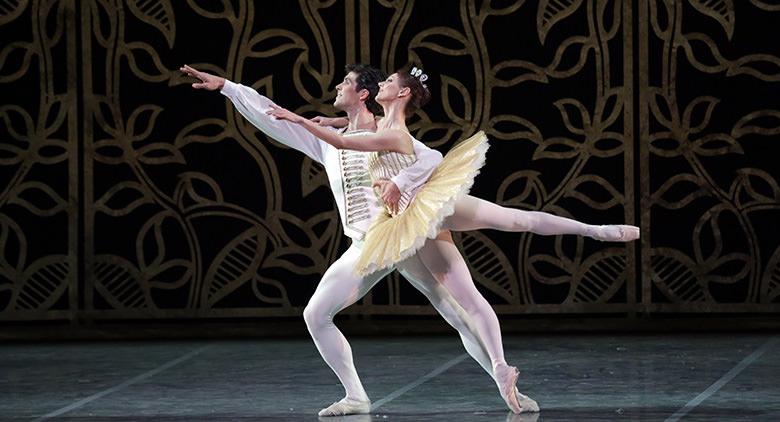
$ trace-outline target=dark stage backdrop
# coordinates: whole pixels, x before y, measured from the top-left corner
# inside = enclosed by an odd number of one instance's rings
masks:
[[[641,225],[642,241],[616,245],[572,236],[548,237],[487,231],[456,235],[478,286],[500,314],[604,314],[616,316],[731,313],[775,313],[780,311],[780,194],[778,160],[780,146],[780,4],[775,0],[549,0],[545,1],[301,0],[2,0],[0,8],[0,320],[101,320],[163,318],[279,317],[299,315],[326,269],[347,246],[322,168],[298,152],[283,147],[248,124],[221,94],[192,90],[177,70],[183,63],[242,82],[299,113],[336,115],[331,104],[346,63],[369,62],[389,72],[408,63],[421,64],[429,75],[434,101],[412,119],[411,129],[421,140],[443,152],[482,128],[492,138],[488,161],[472,192],[508,207],[549,212],[597,224],[625,222]],[[433,314],[422,296],[394,274],[345,312],[376,315]]]

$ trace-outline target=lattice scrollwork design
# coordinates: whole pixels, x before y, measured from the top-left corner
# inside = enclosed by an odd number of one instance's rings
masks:
[[[469,16],[475,16],[470,26],[486,33],[486,19],[517,19],[524,15],[536,18],[534,41],[511,51],[516,58],[493,62],[488,54],[477,54],[496,44],[478,34],[472,37],[482,43],[474,46],[475,54],[482,62],[477,69],[489,69],[484,84],[485,98],[478,102],[483,109],[473,115],[496,139],[510,141],[509,146],[499,146],[513,156],[524,157],[511,165],[494,197],[499,203],[525,209],[546,211],[565,216],[586,219],[601,211],[614,220],[633,220],[633,198],[625,195],[624,181],[631,177],[630,150],[626,154],[626,142],[632,138],[631,109],[623,106],[632,101],[623,86],[625,76],[621,70],[610,65],[611,56],[624,54],[623,21],[625,17],[621,2],[549,1],[533,5],[516,2],[513,6],[497,10],[484,5],[480,11],[470,10]],[[627,274],[634,271],[631,245],[626,248],[595,249],[583,239],[550,239],[522,235],[517,260],[520,304],[553,303],[584,309],[582,304],[593,304],[607,310],[612,299],[622,289],[621,305],[631,301],[626,289]],[[565,97],[548,94],[535,98],[541,108],[547,106],[547,119],[553,115],[566,131],[548,130],[546,122],[525,107],[507,107],[505,101],[495,105],[497,95],[521,98],[534,88],[566,83],[570,80],[594,86],[589,99]],[[605,174],[593,165],[611,165],[622,170],[623,174]],[[535,48],[552,53],[552,57],[541,60],[530,60]],[[541,170],[551,162],[561,163],[565,171]],[[505,252],[496,246],[491,252],[499,256]],[[592,210],[588,213],[577,212],[584,206]],[[564,25],[568,21],[581,25]]]
[[[455,234],[478,285],[500,313],[776,311],[780,293],[780,252],[776,222],[780,187],[770,144],[780,133],[780,56],[770,34],[780,9],[773,1],[693,0],[566,0],[518,1],[457,0],[445,3],[408,0],[279,1],[258,3],[248,0],[5,0],[0,7],[0,84],[8,93],[0,107],[0,319],[290,316],[299,314],[328,265],[336,259],[346,243],[322,166],[264,136],[218,94],[192,90],[177,68],[184,63],[252,87],[298,113],[336,115],[332,103],[344,63],[370,62],[389,72],[411,64],[424,66],[435,99],[409,121],[415,136],[443,151],[482,128],[491,136],[491,152],[472,193],[505,206],[544,211],[593,223],[641,222],[643,238],[640,244],[603,244],[579,237],[479,232]],[[401,277],[393,275],[348,312],[380,314],[432,312]],[[748,27],[764,28],[767,35],[754,35]]]
[[[780,134],[780,113],[775,102],[761,100],[775,95],[780,77],[780,61],[774,44],[757,42],[742,44],[753,19],[771,13],[776,17],[779,8],[766,2],[692,1],[645,1],[640,11],[640,44],[648,50],[641,57],[640,105],[642,124],[641,163],[647,163],[642,174],[643,222],[646,246],[643,251],[645,274],[643,289],[645,301],[650,308],[675,311],[775,309],[758,305],[778,302],[777,230],[765,218],[776,219],[780,198],[777,175],[760,156],[768,150],[760,146]]]
[[[94,216],[88,231],[88,267],[92,276],[87,302],[95,315],[209,315],[214,308],[238,309],[237,313],[267,307],[277,314],[294,313],[288,294],[290,278],[320,275],[337,252],[341,240],[333,211],[323,207],[304,220],[283,210],[282,188],[288,184],[276,155],[280,150],[227,105],[221,113],[172,120],[168,116],[165,126],[179,126],[175,131],[159,128],[164,111],[181,107],[181,99],[193,94],[181,85],[189,82],[175,71],[181,63],[171,61],[169,49],[189,43],[177,37],[177,17],[187,12],[191,24],[217,28],[226,23],[229,31],[216,32],[225,47],[210,63],[198,62],[197,56],[182,58],[195,67],[240,81],[273,97],[273,74],[269,73],[248,81],[243,76],[245,68],[258,63],[280,65],[286,52],[297,55],[289,61],[294,80],[288,82],[307,103],[318,105],[332,98],[329,88],[335,71],[333,56],[321,18],[311,15],[323,6],[313,2],[303,4],[306,24],[320,29],[318,45],[325,56],[322,68],[315,69],[308,60],[310,45],[299,35],[285,28],[255,29],[256,9],[253,1],[209,2],[190,0],[185,6],[167,1],[103,1],[83,8],[83,24],[95,31],[88,48],[105,59],[84,67],[88,80],[101,80],[103,68],[109,70],[105,82],[86,91],[88,124],[94,122],[93,147],[85,158],[95,175],[94,192],[88,189],[88,215]],[[205,170],[204,157],[221,157],[246,173],[232,172],[233,178],[217,180],[214,175],[225,171]],[[323,184],[321,169],[309,166],[294,182],[303,181],[303,195],[307,195]],[[160,102],[129,106],[125,86],[162,93],[148,95]],[[248,186],[244,195],[261,200],[230,199],[238,183]],[[112,251],[113,245],[100,246],[101,238],[130,246],[129,252]],[[118,224],[133,228],[117,235],[104,229]],[[199,101],[220,102],[218,94],[209,98],[194,96]],[[307,84],[315,80],[320,92],[309,93]],[[229,227],[215,236],[215,227]],[[145,31],[150,24],[157,32]]]
[[[5,41],[0,49],[0,88],[3,92],[0,104],[0,319],[21,319],[72,318],[78,306],[77,265],[78,214],[77,131],[77,94],[74,87],[76,51],[74,47],[76,28],[73,18],[73,3],[68,1],[14,1],[3,3],[0,9],[0,36]]]

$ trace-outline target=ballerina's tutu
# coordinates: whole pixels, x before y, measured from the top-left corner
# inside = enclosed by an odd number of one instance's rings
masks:
[[[469,193],[476,176],[485,162],[485,156],[489,145],[485,133],[481,131],[456,145],[448,152],[427,182],[411,195],[402,198],[399,202],[399,212],[395,215],[387,208],[374,219],[365,236],[360,256],[356,263],[355,272],[362,276],[390,266],[415,254],[423,245],[426,239],[436,237],[445,218],[453,214],[455,202]],[[411,155],[384,151],[371,154],[369,161],[369,171],[373,180],[392,177],[415,160]]]

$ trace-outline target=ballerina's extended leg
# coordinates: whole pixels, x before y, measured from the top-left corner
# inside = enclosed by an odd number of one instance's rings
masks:
[[[456,202],[454,214],[447,218],[443,224],[443,229],[458,231],[464,231],[484,229],[493,229],[511,232],[529,232],[542,235],[558,235],[571,234],[591,237],[598,240],[605,241],[625,242],[639,239],[639,228],[631,225],[590,225],[571,219],[543,212],[528,211],[504,207],[469,195],[462,198]]]

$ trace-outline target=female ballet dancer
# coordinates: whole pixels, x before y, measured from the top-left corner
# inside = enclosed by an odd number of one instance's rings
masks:
[[[397,204],[388,204],[385,213],[377,218],[367,233],[356,271],[364,273],[381,269],[417,252],[422,262],[457,301],[484,344],[493,365],[494,377],[503,397],[514,411],[524,396],[518,397],[514,385],[518,375],[517,369],[505,363],[498,321],[488,302],[479,294],[465,264],[455,265],[446,258],[458,253],[449,231],[477,230],[486,228],[516,232],[527,231],[543,235],[577,234],[609,241],[629,241],[639,238],[638,227],[624,225],[595,226],[542,212],[526,211],[507,208],[467,195],[475,176],[483,163],[487,144],[486,136],[481,132],[453,148],[424,185],[412,192],[403,194]],[[405,71],[396,72],[381,83],[376,100],[384,108],[384,117],[377,124],[377,132],[351,137],[345,137],[283,108],[272,106],[268,114],[300,125],[317,137],[337,148],[373,152],[369,162],[369,173],[377,186],[416,160],[411,147],[412,140],[404,121],[430,99],[430,93],[424,83],[425,76],[414,69],[415,76]]]

